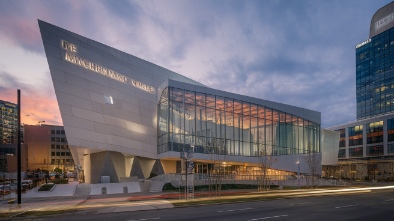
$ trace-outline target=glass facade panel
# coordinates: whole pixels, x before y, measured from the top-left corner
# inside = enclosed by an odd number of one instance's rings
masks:
[[[383,155],[384,153],[383,145],[376,145],[372,146],[368,146],[367,149],[368,153],[367,151],[367,156],[376,156]]]
[[[346,138],[345,129],[338,129],[340,130],[336,130],[340,133],[340,136],[339,147],[346,147]]]
[[[349,148],[349,157],[363,157],[363,149],[362,147],[359,147],[355,148]]]
[[[370,42],[356,49],[356,86],[357,108],[357,118],[359,119],[366,118],[381,114],[394,111],[394,90],[392,90],[394,85],[393,75],[394,71],[394,28],[372,37]]]
[[[212,149],[220,150],[221,154],[250,156],[257,156],[263,153],[276,155],[287,154],[305,153],[311,150],[320,152],[320,125],[286,113],[261,106],[228,98],[174,88],[170,88],[163,90],[158,106],[158,153],[162,153],[168,151],[183,151],[185,147],[195,146],[195,152],[202,153],[210,153]]]
[[[367,124],[367,132],[366,130],[367,136],[367,144],[378,143],[383,142],[383,121],[377,121],[379,122],[375,122]]]
[[[394,141],[394,118],[392,119],[388,119],[387,122],[387,141],[389,142]]]
[[[349,140],[349,146],[363,145],[363,126],[361,125],[358,126],[350,127],[348,128]]]
[[[345,158],[346,156],[346,149],[339,149],[338,156],[338,158]]]
[[[394,154],[394,144],[389,144],[387,145],[388,149],[387,147],[388,153],[389,154]]]

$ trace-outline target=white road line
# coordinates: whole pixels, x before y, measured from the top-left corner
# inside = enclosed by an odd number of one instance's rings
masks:
[[[152,220],[156,220],[161,218],[159,217],[155,217],[157,218],[148,218],[136,220],[128,220],[131,221],[139,221]]]
[[[298,205],[309,204],[311,202],[305,202],[303,203],[299,203],[289,204],[292,205]]]
[[[394,199],[393,199],[384,200],[387,202],[390,201],[394,201]]]
[[[280,215],[276,216],[266,217],[253,219],[247,220],[249,221],[262,220],[276,218],[289,216],[287,215]]]
[[[357,204],[353,204],[355,205],[350,205],[342,206],[334,207],[337,209],[342,208],[353,207],[359,205]]]
[[[240,211],[253,209],[255,208],[244,208],[242,209],[238,209],[230,210],[222,211],[218,211],[219,213],[223,212],[227,212]]]

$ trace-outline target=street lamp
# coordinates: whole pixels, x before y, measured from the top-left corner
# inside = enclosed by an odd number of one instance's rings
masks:
[[[300,163],[298,160],[296,163],[298,167],[298,174],[297,172],[298,178],[298,186],[300,190]]]

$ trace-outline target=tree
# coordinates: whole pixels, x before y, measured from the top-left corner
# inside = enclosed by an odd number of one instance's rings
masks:
[[[224,143],[215,143],[206,147],[206,152],[210,154],[210,159],[212,167],[208,172],[208,187],[210,195],[211,196],[220,196],[221,194],[221,186],[223,178],[223,163],[225,162],[226,158],[226,149]]]
[[[321,154],[313,149],[311,149],[311,145],[309,143],[308,148],[308,153],[305,157],[305,160],[308,166],[311,177],[312,185],[313,188],[316,184],[315,183],[315,179],[321,166]]]
[[[262,174],[260,180],[258,177],[257,179],[258,183],[258,187],[259,191],[262,191],[267,189],[267,186],[269,186],[268,171],[271,167],[274,162],[276,162],[277,161],[273,159],[272,155],[266,153],[268,152],[264,151],[260,151],[259,154],[259,166]]]

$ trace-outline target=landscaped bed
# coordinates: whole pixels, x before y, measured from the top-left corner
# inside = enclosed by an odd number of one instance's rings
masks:
[[[50,191],[53,187],[55,184],[53,183],[47,183],[49,184],[45,184],[41,186],[38,190],[39,191]]]

